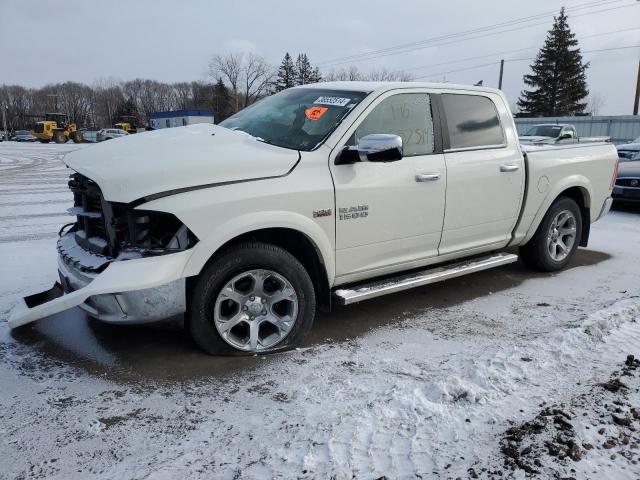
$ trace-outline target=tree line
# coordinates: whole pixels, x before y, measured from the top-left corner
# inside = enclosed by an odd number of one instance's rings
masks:
[[[47,112],[59,112],[67,114],[70,120],[82,127],[106,127],[118,122],[123,115],[137,117],[139,126],[143,126],[150,112],[185,109],[213,110],[217,123],[264,97],[291,87],[324,81],[348,80],[411,81],[414,77],[406,72],[383,69],[362,72],[355,66],[348,66],[323,73],[311,63],[306,53],[300,53],[294,58],[288,51],[277,68],[255,53],[233,53],[213,55],[209,64],[208,81],[166,83],[148,79],[137,79],[126,81],[104,79],[89,85],[72,81],[47,85],[41,88],[28,88],[18,85],[1,85],[0,90],[0,105],[5,106],[9,129],[29,128]],[[593,114],[596,107],[587,103],[588,92],[585,73],[590,64],[584,62],[576,38],[570,29],[564,7],[557,16],[531,68],[531,72],[523,77],[528,90],[522,91],[517,104],[519,116],[556,116]],[[593,95],[592,101],[601,106],[602,99]]]
[[[147,79],[137,79],[121,82],[109,79],[97,81],[92,86],[72,81],[55,84],[50,84],[40,88],[28,88],[18,85],[0,85],[0,105],[6,106],[8,128],[12,130],[30,128],[36,122],[43,119],[44,113],[59,112],[68,115],[70,121],[82,127],[107,127],[117,123],[122,116],[133,116],[139,119],[139,124],[143,125],[147,116],[150,112],[183,109],[203,109],[212,110],[224,118],[232,113],[229,89],[221,80],[212,83],[206,82],[191,82],[165,83]]]
[[[148,115],[152,112],[186,109],[213,110],[217,123],[259,99],[290,87],[323,81],[346,80],[412,80],[411,75],[387,70],[375,70],[364,73],[354,66],[330,71],[324,76],[317,66],[313,67],[306,53],[299,53],[294,61],[290,54],[286,53],[280,66],[276,68],[256,53],[232,53],[213,55],[209,64],[208,80],[187,82],[167,83],[149,79],[137,79],[126,81],[111,79],[101,79],[90,85],[71,81],[47,85],[40,88],[29,88],[18,85],[0,85],[0,106],[6,106],[7,125],[10,130],[29,129],[36,122],[43,119],[45,113],[58,112],[68,115],[70,121],[82,127],[108,127],[118,122],[122,116],[137,117],[139,126],[145,126]]]

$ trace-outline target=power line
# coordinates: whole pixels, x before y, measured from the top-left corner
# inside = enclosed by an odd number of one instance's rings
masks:
[[[368,56],[393,50],[405,48],[459,36],[465,36],[470,34],[519,23],[523,23],[543,17],[546,17],[557,12],[557,10],[552,10],[533,15],[514,19],[503,22],[486,26],[445,35],[430,38],[423,40],[393,46],[369,52],[345,56],[318,62],[319,65],[336,62],[340,62],[357,58],[364,56]],[[582,3],[570,8],[570,10],[575,10],[599,6],[606,4],[615,3],[620,0],[600,0]]]
[[[591,50],[586,50],[580,52],[582,53],[592,53],[608,51],[623,50],[627,49],[640,48],[640,44],[636,45],[617,47],[607,48]],[[508,59],[504,61],[511,62],[531,60],[535,59],[537,57],[528,57],[526,58]]]
[[[424,75],[422,76],[415,77],[415,79],[430,78],[457,72],[472,70],[492,65],[496,65],[500,62],[493,61],[493,62],[486,63],[458,69]],[[615,47],[602,49],[590,50],[586,50],[581,53],[593,53],[607,51],[622,50],[636,48],[640,48],[640,45],[633,45],[631,46]],[[505,62],[510,62],[530,60],[537,58],[535,57],[530,57],[526,58],[510,59],[505,60]]]
[[[479,35],[468,37],[471,33],[476,33],[483,30],[494,30],[503,26],[512,25],[526,21],[530,21],[542,15],[548,16],[550,14],[546,13],[536,16],[526,17],[520,20],[508,22],[478,29],[433,38],[413,43],[365,53],[328,61],[320,62],[319,65],[326,67],[371,60],[388,56],[411,52],[422,49],[453,44],[486,37],[492,36],[542,25],[547,25],[547,21],[497,31],[489,32]],[[596,10],[575,15],[571,18],[576,18],[640,5],[636,3]],[[606,2],[594,2],[586,6],[573,8],[573,10],[596,7],[618,2],[622,0],[610,0]],[[450,41],[441,41],[448,39],[455,39]],[[407,48],[412,45],[413,47]]]
[[[416,70],[458,63],[477,59],[486,58],[497,56],[524,51],[538,49],[541,47],[539,46],[535,46],[518,49],[496,52],[484,55],[464,58],[462,59],[443,62],[400,69],[402,71],[407,71]],[[577,38],[580,41],[591,38],[615,34],[623,33],[636,30],[640,30],[640,27],[634,27],[630,28],[588,35]]]
[[[437,43],[400,51],[387,53],[354,61],[366,61],[398,54],[408,53],[422,49],[449,45],[492,36],[512,32],[543,25],[549,25],[546,20],[543,22],[539,22],[534,24],[522,26],[514,28],[506,29],[495,32],[491,32],[466,38],[460,38],[446,42]],[[573,15],[572,19],[588,15],[620,9],[640,5],[640,4],[629,4],[621,6],[598,10],[577,15]],[[353,63],[353,61],[345,61],[335,65]]]

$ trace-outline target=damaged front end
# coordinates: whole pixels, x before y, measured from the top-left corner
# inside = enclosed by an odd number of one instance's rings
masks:
[[[101,260],[99,265],[92,263],[78,266],[83,270],[100,271],[111,261],[174,253],[188,249],[197,243],[197,237],[171,213],[139,210],[130,204],[105,201],[97,184],[79,173],[74,173],[69,179],[69,187],[74,195],[74,206],[68,210],[70,214],[75,215],[77,220],[67,232],[61,236],[58,246],[61,256],[66,257],[65,248],[72,242],[63,242],[64,238],[72,233],[74,242],[80,249],[98,256]]]
[[[77,305],[94,317],[107,322],[122,323],[139,323],[155,321],[183,313],[186,308],[185,280],[181,274],[190,248],[199,240],[177,217],[170,213],[137,209],[135,205],[106,201],[97,183],[78,173],[70,176],[69,186],[74,196],[74,206],[67,211],[76,217],[77,221],[62,228],[57,244],[59,280],[52,289],[24,298],[25,305],[10,320],[11,327],[15,327]]]

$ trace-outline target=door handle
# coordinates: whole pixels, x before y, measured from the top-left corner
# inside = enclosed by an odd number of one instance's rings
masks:
[[[513,172],[519,170],[519,165],[509,164],[503,164],[501,165],[500,166],[500,172]]]
[[[415,177],[415,181],[418,182],[422,182],[435,181],[439,180],[441,174],[437,173],[432,173],[430,174],[417,174]]]

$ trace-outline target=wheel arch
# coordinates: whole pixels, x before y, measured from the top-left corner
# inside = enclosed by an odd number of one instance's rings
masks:
[[[550,207],[558,198],[565,197],[573,199],[579,206],[582,217],[582,226],[580,246],[587,247],[590,232],[591,218],[591,206],[593,195],[592,190],[586,178],[568,178],[562,183],[558,185],[546,198],[539,209],[526,235],[521,244],[525,244],[532,238]]]
[[[303,221],[295,225],[288,225],[283,222],[266,223],[262,225],[255,223],[249,224],[244,228],[220,229],[214,239],[202,241],[194,247],[194,253],[185,267],[184,274],[187,278],[187,288],[197,276],[208,264],[216,259],[221,253],[230,249],[235,245],[249,241],[257,241],[271,244],[281,247],[296,257],[309,272],[317,292],[319,303],[324,305],[328,303],[335,270],[332,247],[326,234],[316,223],[307,218],[311,225],[305,225]],[[226,235],[219,235],[224,230],[228,230]]]
[[[583,247],[587,247],[590,232],[591,218],[590,209],[591,201],[591,197],[587,189],[578,185],[567,189],[560,193],[556,199],[562,197],[567,197],[573,199],[577,204],[580,209],[582,217],[582,224],[581,237],[579,246]]]

